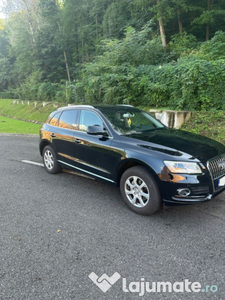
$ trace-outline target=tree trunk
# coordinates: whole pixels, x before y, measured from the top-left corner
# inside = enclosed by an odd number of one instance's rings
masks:
[[[158,14],[158,18],[160,33],[161,40],[162,42],[162,46],[165,47],[167,46],[166,39],[165,30],[162,17],[161,15],[160,6],[160,0],[157,0],[157,4],[159,8]]]
[[[210,37],[210,26],[208,25],[206,25],[206,41],[209,41]]]
[[[66,68],[68,80],[70,83],[71,81],[69,69],[67,58],[67,56],[65,50],[62,52],[64,53],[64,57]]]
[[[165,47],[167,46],[165,32],[164,26],[161,17],[159,20],[160,34],[163,48],[164,47]]]
[[[181,36],[183,32],[183,25],[181,17],[181,13],[180,8],[179,6],[177,9],[177,16],[178,20],[179,32]]]
[[[34,46],[36,49],[36,43],[34,30],[33,25],[31,18],[31,11],[26,1],[24,0],[23,1],[23,2],[26,8],[28,18],[28,22],[30,29],[32,40]]]
[[[71,81],[70,73],[68,63],[67,57],[65,49],[63,50],[64,60],[65,63],[67,74],[69,84]],[[59,22],[57,22],[59,30],[61,37],[61,41],[63,44],[62,37],[62,33],[61,26]],[[63,47],[64,49],[64,44]]]
[[[210,38],[210,25],[208,24],[206,24],[206,40],[207,42]],[[207,0],[207,10],[210,11],[211,7],[211,0]]]

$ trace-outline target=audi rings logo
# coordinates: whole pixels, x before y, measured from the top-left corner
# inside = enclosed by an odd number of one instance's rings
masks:
[[[225,160],[222,160],[218,162],[218,165],[221,170],[225,170]]]

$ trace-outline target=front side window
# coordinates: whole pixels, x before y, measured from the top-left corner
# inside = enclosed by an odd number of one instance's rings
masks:
[[[59,127],[76,130],[78,129],[78,110],[65,110],[67,111],[63,111],[60,117],[59,123]]]
[[[116,132],[121,135],[132,134],[139,133],[145,131],[149,131],[158,129],[165,128],[165,126],[146,112],[132,107],[119,106],[117,107],[109,107],[101,107],[100,109],[106,117],[111,124],[111,125]]]
[[[80,119],[79,130],[84,131],[82,132],[87,132],[88,126],[92,126],[97,125],[103,127],[103,123],[99,116],[95,113],[91,111],[86,110],[82,110],[80,115]]]

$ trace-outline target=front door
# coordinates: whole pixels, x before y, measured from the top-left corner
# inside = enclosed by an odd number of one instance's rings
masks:
[[[75,143],[76,143],[75,150],[75,155],[80,168],[85,172],[108,181],[113,181],[114,176],[112,175],[113,166],[118,163],[118,157],[111,147],[112,138],[109,133],[108,137],[97,136],[89,135],[87,132],[88,126],[98,125],[105,129],[104,121],[101,118],[96,112],[89,110],[81,110],[80,115],[79,130],[74,133]]]

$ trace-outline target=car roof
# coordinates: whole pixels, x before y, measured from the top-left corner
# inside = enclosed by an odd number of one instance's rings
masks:
[[[64,110],[68,110],[76,108],[87,108],[98,109],[100,110],[104,108],[114,108],[119,106],[124,107],[134,107],[130,105],[121,104],[115,105],[92,105],[94,106],[90,105],[76,105],[70,104],[67,106],[58,108],[57,110],[59,111]]]

